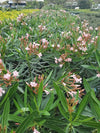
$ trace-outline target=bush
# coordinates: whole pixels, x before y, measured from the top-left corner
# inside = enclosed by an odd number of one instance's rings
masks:
[[[87,9],[91,8],[92,3],[91,2],[90,0],[79,0],[78,3],[78,4],[81,10],[82,9]]]

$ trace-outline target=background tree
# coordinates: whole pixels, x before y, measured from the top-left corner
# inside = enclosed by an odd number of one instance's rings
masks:
[[[79,0],[78,3],[78,4],[81,10],[82,9],[87,9],[91,8],[92,4],[93,3],[89,0]]]

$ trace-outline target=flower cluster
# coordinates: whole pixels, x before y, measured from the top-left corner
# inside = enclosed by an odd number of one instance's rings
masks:
[[[31,43],[25,48],[28,52],[29,55],[33,54],[39,56],[37,57],[41,58],[42,54],[40,51],[44,52],[48,47],[49,42],[44,38],[45,39],[41,39],[39,43],[33,42],[33,44]]]
[[[22,22],[24,17],[24,14],[22,12],[17,18],[17,22]]]
[[[78,91],[79,93],[80,98],[81,96],[85,94],[83,93],[84,89],[81,89],[80,84],[77,83],[82,83],[82,78],[78,75],[74,74],[73,75],[70,71],[67,76],[62,79],[61,82],[65,89],[68,89],[66,91],[68,96],[75,97],[73,96],[77,94]]]
[[[38,94],[38,91],[40,84],[43,80],[43,75],[41,76],[40,74],[37,78],[35,77],[33,81],[29,83],[26,82],[26,84],[30,87],[34,94]],[[43,91],[45,87],[46,89],[47,84],[43,87]]]
[[[38,27],[40,32],[42,32],[46,30],[47,30],[46,26],[40,25]]]
[[[83,93],[84,91],[84,89],[81,89],[80,84],[78,83],[82,83],[82,78],[78,75],[74,74],[70,72],[69,72],[67,76],[66,76],[61,80],[61,84],[65,87],[64,88],[66,95],[66,97],[68,108],[70,114],[75,110],[76,104],[77,106],[79,99],[78,101],[78,97],[77,99],[75,98],[76,94],[79,94],[79,98],[80,97],[85,94]]]
[[[55,62],[56,64],[59,63],[59,66],[62,67],[63,66],[65,62],[71,62],[72,60],[72,58],[68,57],[68,54],[64,53],[66,54],[63,54],[58,58],[55,57]]]
[[[2,59],[0,59],[0,96],[2,96],[3,93],[5,93],[5,91],[3,90],[3,88],[1,88],[5,86],[6,87],[10,86],[12,84],[12,82],[14,82],[14,81],[18,81],[17,77],[19,76],[18,72],[15,70],[15,71],[13,71],[13,73],[9,72],[10,71],[5,69]],[[1,87],[1,86],[3,86]]]

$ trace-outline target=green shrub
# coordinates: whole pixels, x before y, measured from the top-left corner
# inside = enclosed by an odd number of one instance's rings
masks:
[[[90,0],[79,0],[78,3],[78,4],[81,10],[82,9],[87,9],[91,8],[92,3],[91,2]]]

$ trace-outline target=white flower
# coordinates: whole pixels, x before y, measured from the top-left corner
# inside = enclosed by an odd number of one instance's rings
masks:
[[[99,72],[96,76],[96,77],[100,78],[100,74]]]
[[[28,47],[25,48],[27,51],[31,49]]]
[[[8,72],[7,74],[4,74],[3,78],[9,80],[11,76]]]
[[[35,129],[34,128],[34,132],[32,133],[41,133]]]
[[[50,92],[46,90],[45,90],[44,91],[46,94],[47,96]]]
[[[19,76],[19,72],[17,72],[16,69],[13,73],[14,78],[15,77]]]
[[[5,91],[3,90],[4,89],[0,87],[0,95],[1,97],[3,93],[4,95]]]
[[[37,83],[35,82],[30,82],[31,87],[36,87],[37,85]]]
[[[80,35],[79,38],[78,37],[77,41],[82,41],[82,37]]]
[[[43,53],[38,53],[40,54],[37,54],[40,59],[42,55],[42,54]]]
[[[59,67],[62,68],[63,64],[60,64]]]

